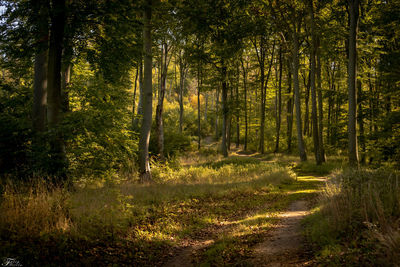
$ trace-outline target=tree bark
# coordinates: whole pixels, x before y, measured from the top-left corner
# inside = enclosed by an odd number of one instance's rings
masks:
[[[181,134],[183,131],[183,119],[184,109],[183,102],[184,88],[184,84],[186,73],[186,65],[184,61],[183,56],[184,55],[180,54],[179,59],[179,64],[180,78],[179,91],[179,95],[178,97],[180,110],[179,117],[179,130]]]
[[[319,129],[318,127],[319,133],[319,139],[320,157],[322,161],[322,162],[326,162],[323,138],[323,100],[322,95],[321,74],[321,65],[320,60],[319,49],[317,48],[316,56],[317,58],[317,67],[316,71],[317,79],[317,84],[318,104],[318,123]],[[316,41],[319,43],[319,40]]]
[[[34,84],[32,118],[32,123],[33,131],[36,133],[44,132],[46,125],[46,117],[47,95],[47,75],[48,67],[47,63],[48,57],[48,53],[49,31],[47,19],[47,10],[43,4],[39,3],[35,7],[35,12],[37,12],[37,19],[36,23],[38,29],[36,41],[37,48],[36,46],[34,69]],[[37,143],[36,140],[34,146],[45,146],[41,142]]]
[[[164,138],[163,117],[162,119],[163,111],[163,104],[165,96],[166,86],[166,81],[168,65],[168,46],[166,42],[163,42],[160,60],[160,84],[159,88],[158,101],[156,109],[156,128],[157,140],[158,156],[161,162],[165,162],[164,147]]]
[[[281,121],[282,101],[282,64],[282,48],[280,45],[279,52],[279,69],[278,88],[277,101],[276,105],[277,109],[276,120],[276,136],[275,153],[278,153],[279,151],[280,135]]]
[[[264,94],[265,74],[265,50],[264,43],[265,41],[263,36],[261,36],[260,39],[260,44],[258,48],[257,45],[257,38],[253,43],[259,64],[260,74],[260,98],[261,96],[260,103],[260,125],[259,142],[258,149],[261,154],[263,154],[265,146],[264,145],[264,139],[265,117],[265,98]]]
[[[357,83],[358,91],[357,89],[358,99],[358,118],[359,132],[359,136],[361,151],[361,163],[364,164],[366,163],[366,145],[365,141],[364,124],[364,116],[362,106],[363,99],[362,84],[360,79],[357,79]]]
[[[139,91],[139,100],[137,110],[137,114],[134,119],[133,125],[135,130],[141,131],[140,130],[140,125],[139,125],[142,118],[141,117],[143,114],[143,63],[142,56],[141,56],[138,63],[138,71]]]
[[[132,127],[135,127],[136,115],[135,117],[136,105],[136,98],[137,88],[137,84],[139,73],[139,68],[140,68],[139,64],[137,65],[134,83],[134,90],[132,102]]]
[[[239,98],[239,90],[240,74],[239,65],[237,65],[237,74],[236,93],[236,102],[235,106],[236,112],[236,148],[239,148],[240,140],[240,117]]]
[[[227,131],[228,125],[227,127],[228,121],[229,109],[227,101],[227,90],[228,92],[227,83],[227,67],[223,64],[221,72],[222,76],[222,108],[223,114],[222,137],[221,150],[224,157],[228,157],[227,142]]]
[[[46,116],[47,94],[47,47],[39,48],[39,49],[35,56],[34,75],[34,88],[33,111],[33,130],[38,133],[40,132],[44,132],[46,124]]]
[[[316,70],[316,66],[315,55],[317,47],[316,37],[315,32],[315,26],[313,6],[313,1],[311,0],[309,2],[309,7],[311,18],[311,32],[312,40],[310,58],[310,87],[311,91],[312,113],[312,132],[314,147],[315,160],[317,165],[321,165],[322,163],[321,154],[319,144],[319,131],[318,127],[317,108],[316,84],[315,78]]]
[[[348,0],[349,10],[349,19],[350,23],[349,32],[348,71],[348,101],[349,114],[348,131],[349,141],[348,145],[349,149],[349,162],[350,166],[358,168],[359,164],[358,153],[357,137],[356,124],[356,112],[357,107],[356,90],[356,63],[357,57],[356,52],[357,34],[359,11],[359,0]]]
[[[143,22],[144,26],[143,31],[143,47],[144,65],[143,88],[143,112],[139,143],[139,160],[140,182],[143,183],[148,183],[152,182],[149,155],[149,146],[152,117],[152,45],[151,26],[152,4],[152,0],[146,0],[143,13]]]
[[[201,65],[199,61],[198,65],[198,69],[197,74],[198,74],[197,81],[198,85],[197,83],[198,90],[197,91],[197,107],[198,115],[197,113],[198,133],[198,150],[200,150],[201,146],[201,111],[200,102],[201,84]]]
[[[244,110],[245,128],[244,147],[244,151],[247,151],[248,133],[248,124],[247,105],[247,69],[245,68],[243,60],[241,60],[242,69],[243,73],[243,79],[244,97]]]
[[[296,119],[296,121],[298,148],[301,161],[306,161],[307,159],[303,137],[302,131],[301,110],[300,94],[299,85],[299,79],[298,75],[299,71],[299,44],[297,32],[297,23],[294,23],[294,28],[292,33],[293,39],[292,55],[293,63],[293,81],[295,97]]]
[[[217,87],[216,91],[216,95],[215,108],[216,112],[215,123],[215,139],[218,140],[219,138],[219,119],[218,121],[219,113],[219,91]]]
[[[303,78],[303,82],[305,87],[305,100],[304,98],[305,104],[304,123],[303,134],[304,136],[308,136],[309,134],[309,129],[310,125],[309,120],[309,104],[310,86],[311,82],[310,81],[311,75],[309,74],[306,82],[306,78],[304,74]],[[310,67],[311,70],[311,65]],[[311,64],[311,62],[309,63]]]
[[[287,150],[289,153],[292,152],[292,142],[293,122],[293,110],[294,102],[293,100],[294,92],[292,92],[292,73],[290,63],[288,59],[287,77],[288,91],[287,89],[288,94],[287,109]]]
[[[65,0],[54,0],[52,7],[49,48],[48,63],[48,87],[47,102],[48,106],[47,111],[47,117],[50,134],[50,155],[52,163],[49,171],[51,175],[55,177],[57,183],[63,183],[66,179],[67,162],[66,158],[65,147],[61,129],[60,130],[62,105],[61,98],[61,76],[62,54],[65,20]]]

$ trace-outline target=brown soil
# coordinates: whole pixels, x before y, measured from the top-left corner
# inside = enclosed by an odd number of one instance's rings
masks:
[[[301,221],[309,212],[306,201],[302,200],[298,200],[291,204],[288,211],[279,215],[282,219],[275,229],[268,233],[268,235],[265,241],[257,245],[254,249],[254,258],[252,262],[253,266],[304,266],[309,265],[306,258],[306,252],[303,246],[304,242],[301,232]]]

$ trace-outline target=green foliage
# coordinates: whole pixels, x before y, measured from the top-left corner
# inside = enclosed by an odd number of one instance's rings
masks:
[[[66,116],[64,122],[65,135],[68,145],[68,156],[70,163],[70,170],[76,178],[83,176],[110,176],[114,173],[120,170],[128,167],[135,161],[138,141],[137,136],[131,129],[131,115],[128,108],[130,96],[125,88],[105,82],[101,77],[97,77],[89,70],[87,65],[83,63],[79,63],[75,65],[75,74],[72,82],[73,86],[70,88],[71,110]]]
[[[22,86],[11,83],[6,83],[3,79],[0,82],[0,164],[0,173],[15,172],[21,177],[28,174],[29,163],[32,135],[30,118],[32,98],[32,94],[27,86]]]

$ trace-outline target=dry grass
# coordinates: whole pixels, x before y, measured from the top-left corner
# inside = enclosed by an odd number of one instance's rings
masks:
[[[322,248],[322,255],[331,257],[339,253],[343,259],[343,254],[348,253],[350,260],[371,263],[389,264],[400,261],[400,176],[399,172],[381,169],[379,170],[350,170],[336,173],[326,187],[321,197],[321,213],[311,220],[312,228],[311,232],[312,237]],[[355,252],[361,255],[355,256]]]
[[[64,190],[60,188],[53,188],[49,189],[43,182],[36,181],[27,187],[20,185],[18,187],[9,182],[6,184],[0,205],[0,226],[1,234],[10,236],[17,235],[20,237],[37,236],[41,236],[51,233],[68,231],[71,225],[67,201],[68,199],[68,193]]]

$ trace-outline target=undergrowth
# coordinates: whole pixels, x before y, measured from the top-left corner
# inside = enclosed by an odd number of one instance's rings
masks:
[[[242,157],[234,157],[226,159],[206,161],[202,160],[192,165],[185,166],[175,163],[152,168],[156,184],[144,186],[131,181],[100,180],[82,181],[76,184],[74,191],[66,191],[60,188],[49,188],[43,182],[27,186],[16,186],[11,183],[5,184],[0,206],[0,257],[16,258],[23,264],[28,266],[91,265],[157,265],[165,261],[169,251],[183,240],[200,238],[207,230],[223,226],[233,230],[225,239],[244,246],[234,247],[242,251],[256,235],[243,240],[243,236],[249,235],[257,229],[261,230],[273,223],[273,214],[284,208],[290,201],[282,187],[292,187],[296,176],[289,168],[273,163]]]
[[[342,264],[369,266],[375,265],[386,266],[396,266],[400,260],[400,172],[385,169],[371,170],[350,170],[336,173],[326,187],[320,199],[320,206],[316,208],[314,214],[306,220],[308,238],[314,243],[315,249],[319,251],[319,263],[325,265],[344,265]]]

